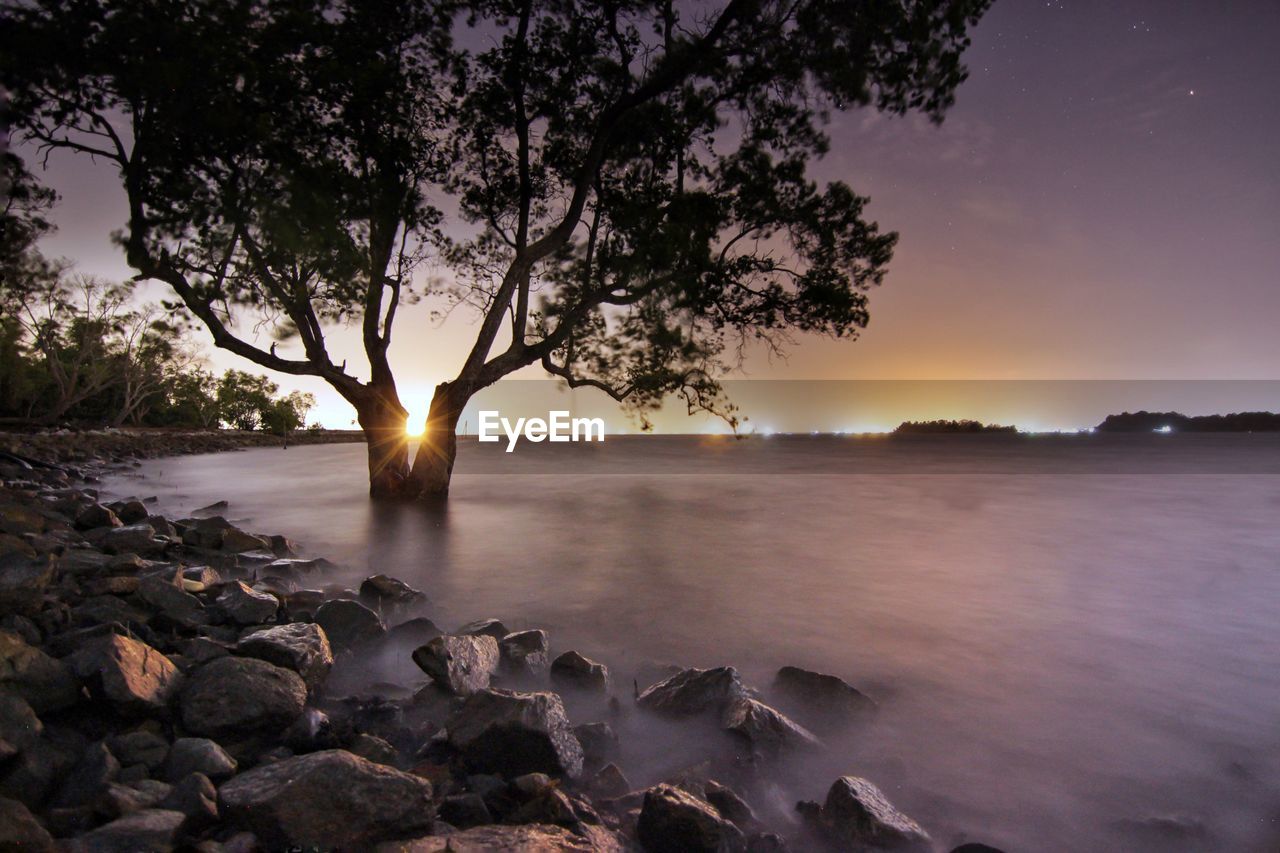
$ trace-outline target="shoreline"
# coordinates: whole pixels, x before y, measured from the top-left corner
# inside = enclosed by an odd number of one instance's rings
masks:
[[[249,533],[225,521],[226,503],[212,504],[185,519],[167,519],[153,497],[101,503],[90,482],[137,457],[120,455],[139,438],[83,442],[84,434],[54,434],[41,442],[17,443],[15,453],[71,455],[80,469],[0,463],[0,698],[17,727],[0,730],[0,807],[18,842],[33,849],[276,849],[292,845],[390,850],[497,849],[576,850],[809,850],[892,844],[902,849],[944,850],[869,781],[851,776],[834,780],[823,804],[801,802],[783,826],[758,817],[773,770],[785,757],[821,748],[822,732],[864,724],[876,703],[835,677],[785,666],[768,692],[746,686],[732,665],[705,670],[672,668],[646,687],[614,684],[607,666],[570,649],[552,659],[545,630],[508,631],[497,618],[470,623],[445,634],[430,620],[427,596],[396,579],[375,574],[353,590],[326,584],[326,559],[303,559],[284,535]],[[618,736],[607,720],[644,713],[674,724],[718,729],[732,761],[690,753],[689,769],[649,787],[634,788],[617,762]],[[348,696],[325,691],[329,670],[369,654],[409,655],[423,672],[423,684],[405,690],[383,685]],[[146,446],[152,456],[212,449],[182,436]]]
[[[260,431],[171,429],[165,428],[120,428],[76,430],[64,428],[38,431],[0,431],[0,451],[34,458],[43,462],[55,464],[98,463],[125,463],[141,459],[230,451],[259,447],[344,443],[365,443],[361,430],[341,430],[297,431],[284,438],[278,435]]]

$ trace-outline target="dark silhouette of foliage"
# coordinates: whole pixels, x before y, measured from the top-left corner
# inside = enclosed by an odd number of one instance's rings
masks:
[[[1139,411],[1135,413],[1111,414],[1095,428],[1101,432],[1135,432],[1146,433],[1168,428],[1174,432],[1271,432],[1280,431],[1280,414],[1269,412],[1245,412],[1220,415],[1190,416],[1176,412],[1155,412]]]
[[[690,9],[670,2],[332,2],[317,0],[157,3],[153,0],[26,0],[7,4],[0,81],[12,94],[14,128],[42,148],[92,155],[117,169],[130,206],[121,241],[138,276],[166,282],[218,345],[273,371],[321,377],[352,403],[369,438],[371,491],[413,497],[446,492],[453,465],[457,419],[471,395],[518,369],[538,364],[570,385],[601,388],[643,416],[671,394],[737,422],[716,381],[753,341],[781,352],[794,331],[853,338],[868,320],[866,291],[883,280],[896,238],[863,217],[867,200],[842,183],[816,185],[806,167],[829,147],[823,128],[832,112],[863,106],[897,115],[914,109],[940,121],[965,73],[960,57],[988,0],[731,0]],[[387,355],[398,306],[430,290],[479,312],[475,341],[454,378],[436,388],[423,441],[411,466],[404,435],[405,417]],[[340,320],[360,324],[369,379],[357,379],[326,348],[323,326]],[[285,356],[244,333],[263,324],[301,344],[301,356]],[[428,258],[444,273],[438,283],[414,274]]]

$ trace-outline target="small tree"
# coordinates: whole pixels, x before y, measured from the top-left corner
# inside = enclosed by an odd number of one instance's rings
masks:
[[[262,429],[284,436],[301,428],[305,425],[307,413],[315,406],[315,397],[308,393],[295,391],[283,397],[273,400],[261,414]]]
[[[751,340],[781,349],[790,329],[850,338],[868,321],[866,290],[882,281],[896,239],[863,217],[866,200],[841,182],[819,187],[807,178],[807,164],[828,149],[823,128],[831,112],[862,105],[895,114],[917,109],[940,121],[965,73],[959,58],[988,0],[730,0],[688,11],[672,2],[473,2],[315,0],[166,6],[162,15],[150,0],[9,0],[0,81],[13,95],[15,128],[39,145],[95,157],[118,171],[129,203],[122,245],[139,276],[167,283],[220,346],[277,372],[321,377],[353,405],[368,437],[371,493],[409,497],[446,493],[454,463],[458,417],[472,395],[514,371],[536,363],[573,386],[596,387],[644,413],[670,394],[734,419],[716,380]],[[448,270],[446,294],[480,312],[475,340],[454,378],[436,388],[417,457],[409,464],[405,420],[387,353],[399,305],[416,297],[414,271],[428,255]],[[369,379],[356,379],[327,350],[323,326],[348,319],[360,324]],[[289,358],[238,333],[236,317],[249,315],[301,343],[302,357]],[[441,210],[456,211],[467,233],[442,233]]]

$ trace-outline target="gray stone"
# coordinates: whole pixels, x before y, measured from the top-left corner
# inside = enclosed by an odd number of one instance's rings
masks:
[[[444,835],[435,835],[379,845],[377,853],[496,853],[500,851],[514,851],[518,853],[619,853],[626,848],[613,833],[601,826],[581,825],[574,831],[558,826],[543,824],[528,824],[516,826],[486,825]]]
[[[150,514],[147,508],[140,500],[127,500],[113,506],[112,509],[124,524],[133,524],[146,520]]]
[[[66,843],[64,849],[70,853],[163,853],[171,850],[175,844],[186,818],[182,813],[157,809],[145,809],[120,818]]]
[[[149,605],[171,623],[185,627],[206,624],[208,620],[200,600],[182,589],[180,575],[172,579],[155,576],[141,579],[138,586],[138,597]]]
[[[829,790],[819,818],[820,824],[826,835],[837,843],[854,848],[868,847],[877,849],[914,850],[932,850],[930,836],[914,821],[897,810],[874,784],[863,778],[847,776],[836,780]]]
[[[596,693],[608,693],[610,681],[608,670],[604,665],[589,659],[574,651],[567,651],[556,658],[550,665],[550,676],[553,682],[562,689],[568,688]]]
[[[187,820],[185,825],[188,829],[210,825],[217,821],[219,815],[217,790],[210,779],[197,771],[188,775],[174,785],[169,793],[157,803],[158,808],[179,812],[186,816]]]
[[[579,725],[574,727],[574,732],[583,748],[585,762],[589,765],[598,766],[613,758],[617,754],[619,747],[619,739],[616,733],[608,723],[602,722],[592,722]]]
[[[123,526],[123,522],[111,509],[96,503],[91,503],[82,509],[75,517],[75,527],[82,530],[106,527],[115,528]]]
[[[740,830],[731,822],[723,818],[715,808],[682,789],[661,783],[646,791],[637,825],[637,837],[647,853],[727,853],[731,851],[745,851],[746,841]]]
[[[498,642],[502,667],[509,672],[520,674],[539,675],[549,670],[549,646],[547,633],[542,630],[535,629],[507,634]]]
[[[720,667],[706,670],[693,668],[686,669],[648,688],[637,697],[637,705],[648,710],[673,716],[685,716],[708,712],[722,712],[731,700],[747,694],[734,667]]]
[[[0,797],[0,851],[22,851],[22,853],[53,853],[56,849],[55,841],[22,802],[4,797]]]
[[[470,636],[483,635],[492,636],[495,640],[499,640],[510,633],[500,620],[491,618],[470,622],[458,628],[454,633],[458,635]]]
[[[334,650],[347,650],[365,642],[377,639],[386,633],[385,625],[379,615],[357,601],[349,599],[336,599],[324,603],[315,611],[315,622],[323,627]]]
[[[43,731],[43,724],[30,705],[24,698],[15,692],[0,690],[0,738],[12,746],[15,753],[24,751],[40,738]]]
[[[98,741],[86,748],[80,759],[63,781],[51,804],[56,807],[69,808],[93,805],[105,792],[108,785],[116,778],[120,771],[120,764],[104,742]]]
[[[95,574],[105,570],[112,560],[111,556],[97,550],[87,549],[70,549],[63,553],[58,562],[58,569],[61,573],[75,576]]]
[[[255,590],[240,581],[232,581],[225,586],[216,598],[216,603],[225,613],[230,620],[241,625],[251,625],[260,624],[274,618],[279,607],[279,601],[275,596]]]
[[[77,675],[88,684],[91,692],[111,703],[118,711],[128,714],[152,714],[165,712],[180,687],[182,677],[180,671],[169,658],[145,643],[116,634],[110,634],[90,640],[84,648],[69,659]]]
[[[36,740],[0,769],[0,795],[21,801],[31,809],[41,805],[53,790],[54,784],[72,768],[78,759],[78,755],[68,747],[52,743],[46,737]]]
[[[347,745],[348,751],[360,757],[376,763],[391,766],[396,764],[398,756],[394,747],[384,739],[367,733],[359,733]]]
[[[217,782],[230,777],[237,771],[238,762],[218,744],[210,739],[197,737],[176,738],[168,754],[164,766],[164,777],[171,782],[177,782],[194,773],[200,774]]]
[[[11,552],[0,557],[0,613],[19,614],[33,616],[41,610],[44,602],[44,594],[54,577],[54,560],[51,556],[31,557]]]
[[[581,773],[583,762],[582,748],[571,728],[560,697],[553,693],[519,693],[501,690],[488,689],[472,694],[446,723],[448,742],[461,753],[470,773],[495,773],[510,777],[536,772],[575,777]]]
[[[223,785],[218,794],[227,819],[236,824],[250,828],[268,847],[368,848],[377,842],[425,833],[433,823],[432,788],[426,780],[364,759],[343,750],[329,750],[283,760],[242,773]]]
[[[234,527],[228,527],[223,534],[220,549],[227,552],[240,553],[262,550],[267,552],[267,558],[274,558],[274,553],[270,551],[271,545],[270,541],[264,537],[247,533]]]
[[[238,641],[238,650],[245,655],[261,659],[297,672],[311,690],[315,690],[323,683],[333,664],[333,655],[325,631],[319,624],[298,622],[255,631]]]
[[[426,601],[426,595],[400,580],[383,574],[378,574],[365,579],[362,583],[359,590],[361,601],[374,609],[387,609]]]
[[[836,729],[863,718],[876,710],[876,704],[872,699],[837,677],[789,666],[779,669],[772,686],[772,694],[776,696],[780,706],[791,711],[808,724],[823,730]]]
[[[610,763],[597,772],[591,781],[591,791],[601,797],[608,799],[621,797],[630,792],[631,784],[623,772],[616,764]]]
[[[170,749],[170,744],[164,737],[146,729],[140,729],[135,731],[114,735],[108,742],[111,749],[123,766],[142,765],[152,772],[163,765]]]
[[[744,739],[752,750],[767,756],[772,756],[787,750],[820,748],[821,744],[816,736],[778,711],[754,699],[741,696],[730,700],[723,713],[722,726],[727,730]]]
[[[62,709],[74,704],[80,696],[75,680],[62,662],[50,657],[39,649],[29,645],[17,634],[7,631],[0,631],[0,689],[8,689],[20,696],[39,714]]]
[[[214,660],[196,669],[189,678],[180,700],[182,720],[187,730],[195,734],[216,737],[223,734],[272,733],[282,731],[302,713],[307,695],[306,685],[295,672],[257,659],[227,657]]]
[[[155,530],[145,522],[112,529],[106,535],[103,541],[104,550],[110,553],[119,554],[130,553],[145,556],[157,555],[163,552],[167,543],[156,538]]]
[[[497,642],[490,636],[446,636],[435,638],[413,652],[413,661],[441,687],[450,692],[459,695],[466,695],[487,687],[491,677],[497,670],[499,655]]]

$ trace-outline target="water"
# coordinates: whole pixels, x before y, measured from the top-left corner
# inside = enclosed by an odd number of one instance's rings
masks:
[[[254,531],[284,533],[344,565],[343,581],[385,571],[429,592],[432,617],[447,628],[481,616],[550,631],[554,654],[571,647],[611,665],[623,687],[649,662],[738,666],[747,681],[766,689],[779,665],[793,664],[839,675],[881,700],[876,721],[779,771],[780,786],[760,808],[780,821],[798,798],[820,799],[835,776],[854,773],[872,779],[945,845],[972,838],[1012,850],[1274,850],[1280,848],[1280,571],[1280,437],[1259,435],[1093,436],[1069,437],[779,437],[746,441],[689,437],[611,438],[602,445],[523,443],[510,455],[501,446],[462,442],[449,505],[441,509],[371,505],[365,495],[363,445],[310,446],[158,460],[104,484],[115,494],[156,495],[173,518],[217,498],[231,501],[230,516]],[[689,761],[704,735],[666,729],[633,742],[622,763],[634,784],[645,784]],[[399,660],[399,679],[415,672]]]

